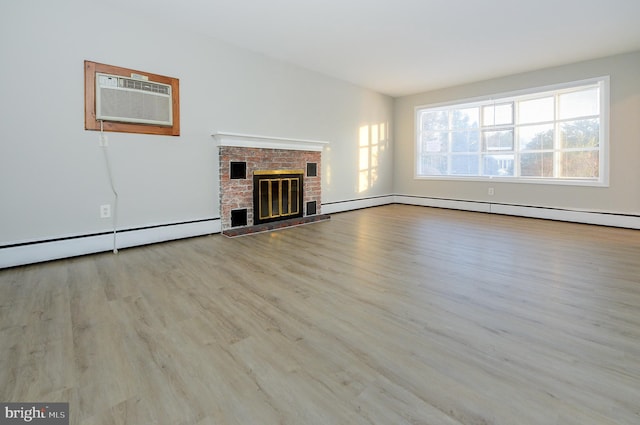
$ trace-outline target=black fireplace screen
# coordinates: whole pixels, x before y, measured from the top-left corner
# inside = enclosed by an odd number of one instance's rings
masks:
[[[302,217],[303,213],[302,202],[303,204],[303,170],[269,170],[267,171],[258,171],[254,172],[254,184],[253,188],[254,204],[254,224],[258,224],[268,222],[290,218]]]

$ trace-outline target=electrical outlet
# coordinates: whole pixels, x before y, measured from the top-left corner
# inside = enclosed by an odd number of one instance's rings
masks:
[[[489,196],[493,196],[495,193],[494,189],[495,188],[492,187],[488,188],[488,194]]]
[[[110,218],[111,216],[111,205],[109,204],[105,204],[100,206],[100,218]]]

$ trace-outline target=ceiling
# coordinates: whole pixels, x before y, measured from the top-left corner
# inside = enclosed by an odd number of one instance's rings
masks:
[[[183,27],[232,44],[392,96],[400,96],[507,75],[621,53],[640,50],[640,0],[343,0],[110,0],[143,10],[148,15],[171,21],[173,26]]]

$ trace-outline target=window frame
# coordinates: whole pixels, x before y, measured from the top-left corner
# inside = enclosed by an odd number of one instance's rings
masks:
[[[586,79],[478,97],[414,106],[414,180],[476,181],[480,182],[495,181],[515,183],[520,183],[609,187],[609,151],[610,143],[609,138],[610,76],[600,76]],[[488,106],[497,106],[511,102],[513,103],[513,121],[511,125],[494,125],[495,130],[510,127],[513,131],[513,150],[514,162],[517,162],[523,153],[540,153],[548,151],[557,152],[560,141],[555,142],[551,149],[544,149],[529,151],[518,148],[518,128],[527,126],[552,124],[554,128],[554,135],[560,133],[556,126],[571,119],[561,119],[556,111],[552,122],[518,123],[516,102],[539,99],[545,96],[554,96],[554,100],[561,93],[580,88],[597,85],[600,90],[599,95],[600,109],[598,117],[599,121],[599,174],[597,179],[558,177],[553,172],[555,177],[478,175],[457,175],[452,174],[436,175],[422,175],[418,173],[421,159],[420,145],[422,132],[421,128],[421,113],[430,109],[461,110],[467,108],[477,107],[481,110]],[[484,141],[483,133],[489,129],[484,126],[482,112],[480,112],[478,126],[479,142],[478,158],[480,163],[490,151],[483,149]],[[450,148],[447,155],[452,157]],[[478,174],[483,171],[478,167]],[[450,127],[447,131],[455,130]]]

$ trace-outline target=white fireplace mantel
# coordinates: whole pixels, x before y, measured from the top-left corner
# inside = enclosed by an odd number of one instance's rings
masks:
[[[284,138],[258,135],[252,135],[222,132],[217,132],[212,135],[219,146],[226,146],[252,148],[275,149],[291,150],[310,151],[321,151],[330,143],[326,141]]]

